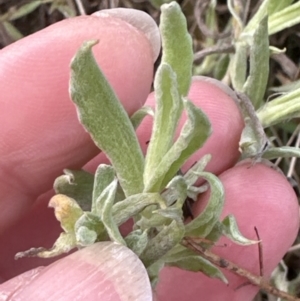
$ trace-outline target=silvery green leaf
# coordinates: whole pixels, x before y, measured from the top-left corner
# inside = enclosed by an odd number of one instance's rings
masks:
[[[161,191],[174,176],[188,158],[204,144],[211,132],[211,128],[210,121],[200,108],[197,107],[191,102],[187,100],[184,103],[188,116],[188,118],[181,130],[180,135],[172,146],[152,173],[152,176],[145,185],[145,192],[157,191]]]
[[[159,229],[165,225],[170,223],[170,218],[157,213],[152,213],[151,216],[145,216],[145,214],[144,213],[138,221],[137,221],[135,225],[141,229],[144,230],[146,230],[150,228],[155,228]]]
[[[256,244],[259,242],[255,240],[250,240],[246,238],[240,233],[235,217],[232,215],[227,215],[222,222],[223,226],[223,234],[229,238],[234,242],[237,244],[242,245],[247,245]]]
[[[99,216],[96,215],[90,212],[84,212],[82,216],[77,220],[75,224],[74,229],[76,235],[77,243],[84,246],[88,244],[86,243],[91,240],[95,232],[97,241],[107,239],[107,235],[104,224],[102,222]],[[88,230],[92,232],[86,234],[90,236],[87,238],[84,237],[84,233]]]
[[[169,225],[164,227],[155,237],[150,240],[146,248],[140,257],[146,267],[146,268],[150,266],[160,259],[164,255],[181,241],[184,235],[184,227],[183,223],[174,220]]]
[[[183,208],[177,206],[177,204],[175,204],[174,208],[170,207],[165,209],[159,209],[154,212],[156,213],[171,220],[182,220],[182,214],[183,216],[182,209]]]
[[[266,15],[268,15],[269,6],[270,0],[264,0],[255,14],[248,23],[246,27],[244,28],[243,33],[251,34],[256,30],[258,25]],[[275,2],[272,0],[271,0],[271,1]]]
[[[231,61],[229,67],[229,71],[231,82],[235,91],[242,91],[243,85],[245,84],[246,80],[247,67],[248,55],[248,48],[249,48],[248,44],[244,41],[237,41],[235,44],[235,53],[231,55]]]
[[[264,152],[262,157],[266,159],[271,160],[275,159],[279,157],[287,158],[292,157],[300,157],[300,148],[285,146],[281,146],[283,147],[274,147],[270,148]]]
[[[297,0],[294,4],[290,5],[279,11],[271,15],[269,19],[269,35],[275,34],[276,33],[287,28],[289,28],[295,25],[300,23],[300,2],[298,1]]]
[[[42,248],[32,248],[26,251],[20,252],[15,255],[15,259],[17,259],[25,257],[35,257],[48,258],[57,256],[62,254],[67,253],[77,246],[76,245],[76,239],[74,233],[61,233],[52,248],[48,249]]]
[[[253,41],[251,45],[250,56],[250,68],[249,75],[243,87],[243,92],[250,98],[252,102],[254,107],[257,108],[261,106],[266,89],[268,80],[269,72],[269,48],[268,25],[268,18],[267,16],[262,19],[254,33],[253,37]]]
[[[280,49],[282,48],[278,48],[274,46],[269,46],[269,56],[271,57],[273,55],[284,53],[286,52],[286,48]]]
[[[283,9],[289,6],[294,0],[271,0],[269,1],[268,10],[268,14],[271,15],[282,10]]]
[[[20,18],[25,16],[29,14],[39,7],[42,3],[44,1],[40,1],[36,0],[37,1],[32,1],[28,3],[23,5],[14,11],[9,15],[9,20],[12,21]]]
[[[88,246],[96,242],[97,238],[97,234],[95,231],[91,230],[88,227],[82,226],[78,228],[78,229],[76,232],[76,238],[77,244],[79,244],[82,246]]]
[[[153,174],[153,172],[162,159],[169,150],[174,142],[174,136],[183,107],[182,100],[177,88],[176,75],[168,64],[162,63],[157,71],[154,83],[155,90],[156,106],[154,118],[154,122],[150,142],[148,146],[145,163],[144,176],[144,183],[146,187]]]
[[[57,220],[61,223],[61,227],[63,228],[66,233],[74,233],[74,227],[76,222],[83,214],[84,213],[80,207],[75,200],[65,195],[57,194],[50,199],[49,203],[49,207],[50,207],[54,208],[54,212]]]
[[[185,250],[182,252],[178,253],[172,257],[173,261],[166,261],[166,265],[169,266],[174,266],[179,268],[182,269],[195,272],[199,272],[200,271],[206,275],[211,278],[215,278],[220,280],[227,284],[228,282],[226,278],[220,270],[214,265],[199,255],[194,254],[196,253],[191,254],[189,251],[191,250]]]
[[[101,194],[108,185],[113,181],[115,177],[115,173],[113,167],[109,165],[104,164],[100,164],[97,169],[95,175],[94,179],[94,183],[92,193],[92,208],[91,212],[96,214],[98,213],[96,209],[96,202]]]
[[[213,71],[213,78],[217,79],[221,81],[226,74],[229,66],[230,60],[229,55],[227,54],[221,54],[217,61],[216,65]]]
[[[16,41],[24,37],[22,33],[10,22],[6,21],[2,22],[2,24],[5,29],[5,30],[10,37],[15,41]]]
[[[200,272],[200,271],[206,275],[211,278],[216,278],[226,283],[229,283],[221,271],[214,265],[210,262],[199,255],[197,255],[192,251],[188,249],[184,248],[178,249],[177,247],[177,252],[169,255],[164,256],[163,258],[166,266],[173,266],[189,271],[196,272]]]
[[[202,172],[210,161],[212,156],[210,154],[206,154],[195,164],[187,171],[183,177],[184,177],[184,179],[187,183],[190,186],[195,184],[199,177],[198,173]]]
[[[76,201],[83,210],[87,211],[91,209],[92,199],[92,194],[94,182],[94,175],[88,172],[81,170],[76,171],[74,170],[64,169],[64,175],[60,176],[56,178],[53,185],[54,189],[57,194],[62,194],[66,195],[71,198],[75,199]]]
[[[268,127],[290,119],[300,117],[300,104],[299,100],[300,94],[300,88],[298,89],[274,99],[263,106],[257,113],[259,119],[263,127]]]
[[[289,83],[285,84],[281,86],[275,87],[270,87],[269,90],[270,91],[277,93],[283,93],[281,94],[288,93],[294,91],[298,89],[300,89],[300,79]]]
[[[95,213],[97,213],[101,219],[111,240],[117,242],[121,244],[126,245],[126,244],[122,236],[119,231],[118,227],[114,219],[113,218],[113,206],[115,198],[115,196],[117,188],[117,179],[114,179],[103,191],[96,201],[95,204]]]
[[[143,181],[144,159],[140,146],[130,119],[96,62],[90,49],[98,42],[94,41],[88,41],[83,44],[73,59],[71,65],[71,70],[70,91],[71,97],[77,108],[79,118],[84,127],[90,134],[96,145],[106,154],[116,171],[118,178],[126,196],[132,195],[143,191]]]
[[[143,210],[148,206],[153,205],[161,206],[165,206],[164,201],[161,196],[157,193],[143,193],[139,194],[133,195],[124,200],[117,203],[113,205],[112,211],[113,213],[113,217],[117,225],[121,225],[130,218],[137,214]]]
[[[218,221],[224,205],[224,189],[222,184],[220,180],[214,175],[206,172],[202,172],[198,174],[206,180],[207,180],[210,186],[210,196],[207,204],[202,213],[199,215],[189,223],[185,225],[186,236],[195,236],[205,238],[212,230],[214,226]]]
[[[208,186],[209,185],[205,184],[198,187],[196,186],[190,186],[187,191],[187,196],[194,201],[197,201],[198,197],[200,196],[198,195],[208,190]]]
[[[125,237],[125,241],[127,245],[127,247],[133,251],[133,252],[139,256],[144,251],[147,246],[148,242],[148,236],[147,231],[143,231],[140,229],[133,231],[130,234]]]
[[[142,121],[147,115],[154,116],[154,112],[152,107],[148,106],[144,106],[138,110],[132,115],[131,115],[130,119],[135,130],[136,130]]]
[[[223,233],[223,227],[224,227],[222,223],[218,221],[214,226],[211,231],[205,238],[207,241],[207,243],[203,242],[201,245],[205,246],[208,249],[212,247],[213,247],[214,243],[217,242],[222,235]]]
[[[192,73],[193,57],[192,38],[188,32],[186,19],[180,8],[179,4],[174,1],[172,3],[163,5],[161,9],[160,25],[159,27],[161,32],[163,53],[161,62],[169,64],[176,74],[179,92],[180,95],[185,96],[187,95],[190,86]]]
[[[176,176],[168,183],[166,191],[162,192],[162,197],[165,199],[168,206],[172,205],[176,200],[176,208],[182,208],[182,206],[184,202],[187,197],[187,183],[184,178],[183,176]]]
[[[162,258],[166,266],[175,266],[188,271],[197,272],[201,271],[206,275],[211,278],[215,278],[219,279],[227,284],[227,280],[221,271],[217,267],[207,260],[200,256],[196,254],[191,250],[186,248],[181,245],[178,245],[175,247]]]

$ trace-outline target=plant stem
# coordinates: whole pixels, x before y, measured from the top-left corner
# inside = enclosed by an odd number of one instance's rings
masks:
[[[265,291],[275,296],[286,300],[287,301],[300,301],[300,299],[278,289],[274,287],[265,279],[261,276],[258,276],[253,274],[247,270],[244,269],[234,263],[227,260],[211,252],[210,250],[206,249],[200,245],[196,244],[191,238],[185,237],[182,241],[182,245],[192,250],[198,254],[201,254],[202,257],[221,268],[228,270],[241,277],[245,278],[252,284],[259,287]]]

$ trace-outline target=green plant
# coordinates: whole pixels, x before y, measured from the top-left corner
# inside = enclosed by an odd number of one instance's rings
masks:
[[[164,265],[177,266],[184,269],[199,271],[227,282],[221,271],[203,256],[192,251],[184,242],[185,237],[197,237],[203,239],[201,246],[208,249],[207,240],[214,243],[222,235],[226,235],[234,241],[243,245],[257,243],[243,237],[238,230],[234,217],[228,215],[221,223],[219,220],[223,205],[224,196],[222,184],[216,176],[203,170],[211,157],[207,154],[184,175],[180,175],[180,168],[189,157],[201,147],[209,136],[211,131],[210,122],[203,112],[186,98],[191,81],[193,58],[191,38],[187,32],[185,19],[176,3],[162,6],[161,27],[163,50],[162,62],[157,71],[154,83],[156,99],[156,108],[154,113],[150,108],[144,108],[129,118],[94,59],[91,50],[96,41],[86,42],[79,50],[71,64],[71,96],[77,107],[81,123],[91,135],[95,143],[109,158],[112,165],[99,165],[95,176],[83,171],[65,171],[66,175],[57,179],[54,186],[57,193],[50,201],[50,205],[54,207],[56,216],[64,230],[51,250],[40,248],[21,253],[16,256],[33,255],[44,257],[56,256],[77,247],[83,247],[102,240],[111,240],[127,246],[139,256],[146,267],[154,286],[159,272]],[[274,157],[281,153],[300,156],[299,150],[270,148],[265,150],[266,138],[250,101],[249,97],[259,103],[265,88],[267,72],[258,75],[257,57],[250,59],[250,74],[244,81],[233,84],[243,94],[238,94],[237,101],[241,106],[246,126],[242,136],[241,145],[244,157]],[[200,176],[209,183],[211,192],[208,204],[202,213],[191,222],[185,225],[182,208],[187,197],[195,200],[204,189],[194,185]],[[153,131],[146,157],[143,156],[134,131],[146,114],[154,114],[154,122]],[[261,51],[260,64],[267,64],[269,50],[266,40],[266,18],[262,18],[259,26],[253,31],[252,40],[253,45],[258,45]],[[130,218],[134,219],[133,231],[124,238],[120,233],[118,227]],[[175,143],[174,135],[178,122],[183,110],[187,111],[188,119]],[[100,95],[102,102],[101,107],[97,101]],[[239,50],[235,53],[239,61]],[[239,72],[236,65],[233,70]],[[253,80],[259,76],[259,81]]]

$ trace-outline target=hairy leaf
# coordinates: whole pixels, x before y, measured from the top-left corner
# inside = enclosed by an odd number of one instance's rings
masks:
[[[169,4],[162,5],[161,9],[160,26],[159,26],[162,38],[162,43],[163,51],[162,62],[169,64],[176,74],[179,91],[180,96],[186,96],[189,90],[191,81],[193,58],[192,39],[188,32],[186,19],[180,8],[179,4],[174,1]]]
[[[207,204],[205,208],[202,213],[185,226],[186,234],[184,235],[191,236],[195,236],[205,238],[212,230],[214,226],[218,221],[224,205],[224,189],[222,184],[220,180],[214,175],[206,172],[202,172],[198,174],[206,180],[207,180],[210,186],[210,196]]]
[[[92,54],[91,48],[98,42],[95,41],[88,41],[83,44],[72,61],[71,68],[70,95],[73,101],[76,105],[80,121],[91,136],[95,143],[108,157],[116,171],[118,178],[126,196],[128,196],[143,191],[143,180],[144,158],[130,119],[102,72],[99,68]]]

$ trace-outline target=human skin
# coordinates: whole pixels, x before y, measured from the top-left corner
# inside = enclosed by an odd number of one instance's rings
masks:
[[[79,124],[75,108],[68,96],[69,62],[82,42],[89,39],[99,39],[100,43],[92,49],[98,62],[129,114],[146,103],[153,104],[153,93],[148,96],[153,76],[153,60],[150,44],[142,32],[125,22],[114,17],[89,16],[65,20],[11,45],[0,51],[0,119],[2,123],[0,130],[0,204],[0,244],[1,248],[0,269],[1,282],[0,293],[20,299],[74,300],[75,299],[98,300],[102,291],[101,300],[151,300],[150,288],[143,266],[130,251],[123,249],[119,250],[123,257],[117,259],[115,246],[97,244],[69,255],[60,260],[31,258],[14,261],[14,253],[33,247],[43,246],[50,247],[61,231],[51,209],[47,208],[54,179],[61,174],[64,168],[79,168],[85,165],[88,170],[93,171],[97,165],[105,159]],[[255,239],[254,226],[258,228],[264,247],[265,274],[269,275],[296,237],[299,225],[299,216],[296,196],[283,175],[266,165],[258,163],[253,166],[247,161],[234,166],[238,159],[238,142],[243,126],[243,121],[237,106],[225,90],[214,82],[207,81],[202,78],[193,82],[189,98],[204,110],[211,120],[213,133],[205,145],[187,164],[209,152],[214,156],[207,169],[218,174],[225,187],[226,200],[222,218],[231,212],[236,216],[242,233],[249,238]],[[154,296],[158,301],[175,300],[251,301],[257,289],[249,285],[235,290],[244,280],[226,272],[229,282],[229,286],[199,274],[179,270],[175,268],[164,268]],[[238,246],[222,239],[212,250],[257,274],[259,269],[258,264],[257,246],[245,247]],[[143,150],[149,140],[151,119],[147,117],[137,131]],[[198,215],[210,193],[205,193],[194,206],[194,213]]]

